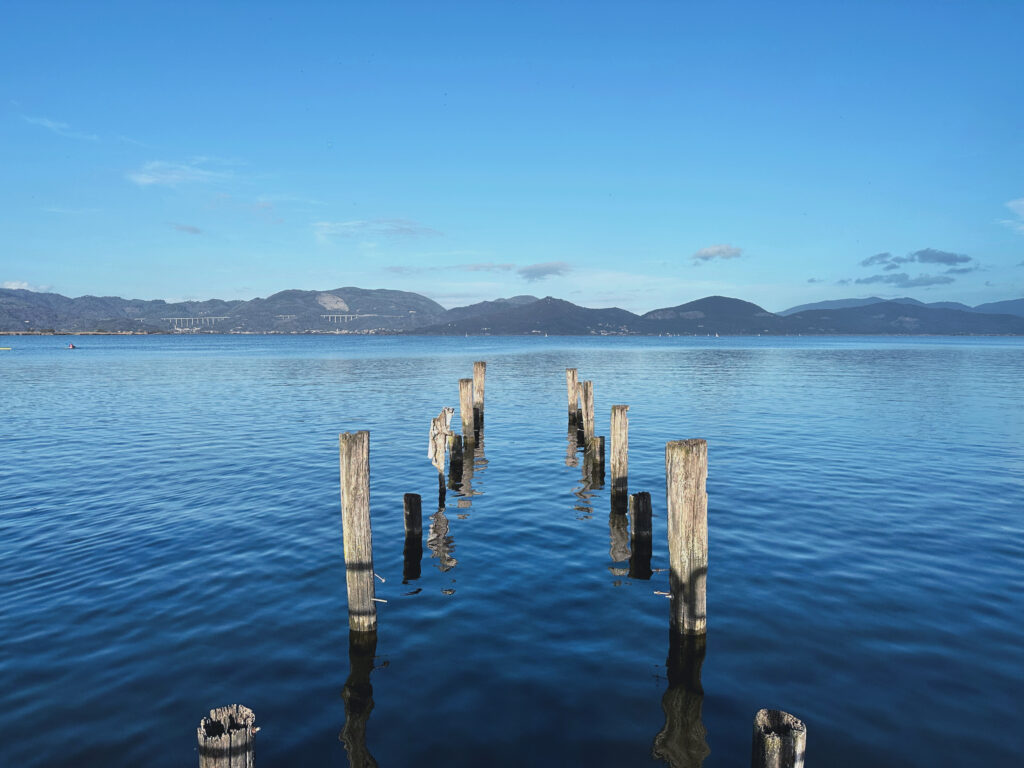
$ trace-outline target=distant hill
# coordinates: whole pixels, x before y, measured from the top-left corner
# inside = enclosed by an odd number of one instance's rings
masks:
[[[737,299],[719,296],[712,296],[669,308],[652,310],[641,317],[648,322],[660,333],[687,334],[740,334],[777,333],[783,330],[783,320],[755,304]]]
[[[922,334],[945,335],[983,334],[1024,334],[1024,318],[933,307],[918,303],[910,304],[893,301],[831,310],[808,310],[785,317],[787,332],[809,334]]]
[[[449,320],[439,324],[418,329],[416,333],[447,335],[480,334],[503,335],[538,334],[567,335],[586,335],[633,334],[646,332],[648,326],[635,314],[618,308],[604,309],[588,309],[551,296],[531,302],[514,304],[489,302],[497,305],[488,312]]]
[[[908,297],[889,299],[884,299],[876,297],[869,298],[830,300],[795,306],[777,313],[781,316],[787,316],[809,310],[819,310],[852,308],[891,301],[892,302],[937,308],[954,309],[962,311],[975,311],[972,307],[958,302],[941,302],[927,303]]]
[[[987,304],[972,308],[953,302],[924,303],[909,298],[887,301],[875,298],[823,302],[776,315],[751,302],[716,295],[638,315],[619,308],[589,309],[555,297],[514,296],[447,310],[435,301],[413,292],[345,287],[324,291],[287,290],[247,301],[208,300],[171,303],[163,301],[88,296],[73,298],[18,289],[0,289],[0,332],[66,332],[341,333],[410,333],[440,335],[516,334],[579,335],[640,335],[899,334],[1024,334],[1024,299]]]
[[[975,312],[1006,314],[1024,317],[1024,298],[983,304],[974,307]]]

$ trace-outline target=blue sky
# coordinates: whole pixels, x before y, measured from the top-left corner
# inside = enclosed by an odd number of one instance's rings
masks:
[[[603,2],[64,3],[7,1],[0,38],[0,284],[76,295],[95,294],[145,298],[249,298],[287,288],[326,289],[348,285],[416,290],[449,306],[524,293],[643,311],[719,293],[751,300],[773,310],[820,299],[875,295],[978,302],[1024,297],[1024,2],[709,3]]]

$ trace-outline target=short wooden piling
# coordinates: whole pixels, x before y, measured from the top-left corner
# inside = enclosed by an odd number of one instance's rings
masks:
[[[652,553],[652,511],[650,494],[646,492],[629,495],[629,512],[631,527],[631,549],[629,577],[647,581],[652,575],[651,563]]]
[[[350,629],[357,631],[371,631],[376,629],[376,611],[369,499],[369,431],[340,434],[341,496],[344,548]]]
[[[582,389],[582,404],[583,422],[584,438],[586,444],[594,434],[595,429],[594,412],[594,401],[593,382],[589,380],[583,382]]]
[[[473,381],[473,403],[475,428],[478,430],[483,427],[484,415],[484,397],[486,370],[486,362],[482,361],[474,362]]]
[[[751,768],[803,768],[805,760],[806,740],[806,727],[803,722],[791,714],[778,710],[760,709],[755,716],[753,726],[753,735]]]
[[[259,728],[255,727],[255,717],[253,711],[247,707],[236,704],[211,710],[208,717],[202,719],[197,731],[200,768],[251,768],[253,764],[253,739]]]
[[[456,483],[461,484],[463,475],[464,461],[463,437],[460,435],[449,435],[449,477],[450,483],[454,486]]]
[[[625,512],[628,501],[628,405],[613,405],[611,411],[611,420],[610,424],[611,436],[611,501],[613,510]]]
[[[459,391],[460,413],[464,445],[473,444],[474,436],[473,381],[471,378],[459,379]]]
[[[681,634],[704,634],[706,630],[706,585],[708,560],[707,507],[706,481],[707,475],[707,442],[703,438],[669,442],[666,446],[666,479],[668,510],[668,537],[670,560],[671,626]]]
[[[585,470],[589,475],[592,488],[599,489],[603,487],[605,476],[605,436],[593,436],[588,440],[584,456]]]
[[[406,493],[403,499],[404,523],[406,536],[415,535],[422,536],[422,502],[420,494]]]
[[[575,424],[579,408],[578,379],[578,372],[576,368],[566,368],[566,379],[568,406],[568,417],[571,424]]]

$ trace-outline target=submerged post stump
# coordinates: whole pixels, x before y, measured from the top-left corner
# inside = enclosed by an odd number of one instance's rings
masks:
[[[631,526],[631,549],[629,577],[645,580],[650,578],[652,574],[651,564],[652,552],[652,511],[650,494],[646,492],[629,495],[629,511]]]
[[[255,717],[253,711],[247,707],[236,704],[211,710],[208,717],[202,719],[197,731],[200,768],[250,768],[253,764],[253,739],[259,728],[255,727]]]
[[[459,379],[459,391],[460,413],[464,444],[469,445],[473,443],[474,437],[473,386],[473,380],[469,378]]]
[[[475,428],[478,430],[482,428],[484,419],[484,398],[486,367],[486,362],[482,361],[474,362],[473,381],[473,398],[474,420]]]
[[[578,417],[579,405],[578,380],[578,372],[576,368],[566,368],[566,380],[568,404],[568,416],[570,424],[574,424]]]
[[[376,610],[369,500],[369,431],[339,434],[340,444],[341,497],[344,548],[350,629],[357,631],[371,631],[376,629]]]
[[[611,499],[613,511],[625,512],[628,501],[628,405],[613,405],[611,411]]]
[[[668,510],[668,536],[670,560],[671,624],[675,631],[684,634],[704,634],[706,630],[706,584],[708,561],[707,504],[706,484],[707,472],[707,442],[701,438],[666,443],[666,479]]]
[[[595,428],[594,413],[594,401],[593,382],[589,380],[582,383],[582,403],[583,423],[584,439],[586,445],[594,435]]]
[[[806,745],[806,727],[803,722],[791,714],[778,710],[761,709],[756,713],[753,725],[752,768],[803,768]]]

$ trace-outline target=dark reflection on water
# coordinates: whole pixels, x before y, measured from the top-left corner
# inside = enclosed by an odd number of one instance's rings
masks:
[[[666,663],[668,686],[662,698],[661,706],[665,716],[664,726],[655,737],[652,749],[653,756],[667,763],[672,768],[700,768],[710,751],[707,741],[707,732],[702,721],[702,712],[704,692],[701,680],[701,670],[706,652],[706,635],[681,635],[670,631],[669,653]]]
[[[343,743],[351,768],[374,768],[378,765],[367,747],[367,723],[374,707],[373,690],[370,680],[370,676],[373,669],[377,646],[377,632],[358,632],[349,630],[349,674],[341,693],[345,706],[345,722],[338,739]]]

